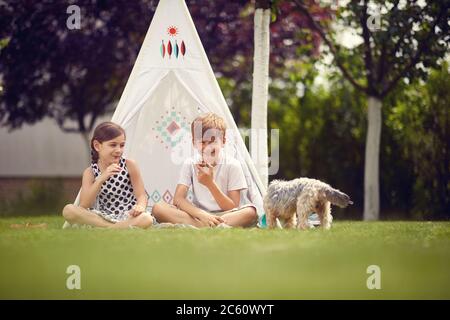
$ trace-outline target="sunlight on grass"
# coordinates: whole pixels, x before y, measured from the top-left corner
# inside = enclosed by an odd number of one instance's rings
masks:
[[[447,265],[450,260],[450,222],[336,222],[328,233],[318,230],[304,232],[280,230],[235,229],[229,230],[114,230],[92,229],[61,230],[62,219],[58,217],[0,219],[0,299],[32,298],[57,299],[87,298],[102,299],[294,299],[450,299],[450,272]],[[81,269],[81,290],[67,290],[66,285],[68,265],[78,265]],[[366,270],[369,265],[378,265],[381,269],[381,290],[368,290],[366,284],[368,276]],[[48,223],[48,229],[10,229],[12,223]]]

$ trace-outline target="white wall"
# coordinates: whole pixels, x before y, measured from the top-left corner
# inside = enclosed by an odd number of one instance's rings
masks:
[[[25,125],[20,129],[9,132],[6,128],[0,127],[0,177],[72,177],[81,176],[82,172],[89,164],[89,153],[83,139],[79,134],[63,132],[53,119],[46,119],[33,125]],[[111,116],[107,116],[97,121],[99,122],[110,120]]]

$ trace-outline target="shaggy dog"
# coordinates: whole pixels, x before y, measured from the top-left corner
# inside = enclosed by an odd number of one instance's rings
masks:
[[[309,215],[314,212],[318,214],[321,225],[324,229],[329,229],[332,223],[331,204],[333,204],[343,208],[353,203],[347,195],[325,183],[316,179],[302,178],[298,178],[290,181],[275,180],[271,182],[264,198],[264,207],[266,214],[267,224],[269,228],[274,228],[277,224],[277,217],[282,224],[284,228],[291,228],[296,227],[304,230],[309,228],[308,219]]]

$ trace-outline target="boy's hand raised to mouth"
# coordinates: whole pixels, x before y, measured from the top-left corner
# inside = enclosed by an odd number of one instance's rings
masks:
[[[197,172],[197,178],[199,182],[207,187],[211,186],[214,182],[214,180],[213,167],[209,164],[205,162],[203,162],[199,164],[196,164]]]

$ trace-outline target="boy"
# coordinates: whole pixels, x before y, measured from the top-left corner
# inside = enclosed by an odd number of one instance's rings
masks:
[[[191,123],[192,140],[193,146],[199,153],[196,157],[187,159],[182,166],[174,197],[173,205],[162,202],[155,204],[152,212],[158,222],[163,222],[187,224],[199,227],[214,227],[219,226],[246,227],[255,225],[257,220],[256,208],[252,205],[240,206],[240,192],[248,187],[239,161],[228,156],[223,149],[226,139],[225,135],[226,127],[224,120],[215,114],[209,113],[198,117]],[[194,203],[189,202],[186,198],[190,186],[192,186],[194,195]]]

